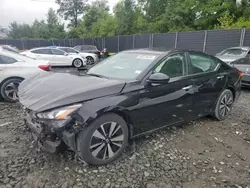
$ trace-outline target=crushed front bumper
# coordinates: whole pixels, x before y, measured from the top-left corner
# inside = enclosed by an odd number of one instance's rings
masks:
[[[60,122],[60,127],[58,127],[59,122],[53,121],[39,121],[32,113],[24,112],[24,114],[23,118],[31,133],[33,137],[39,148],[40,149],[47,152],[54,153],[58,151],[62,148],[65,148],[65,143],[72,151],[77,151],[76,142],[76,134],[80,131],[79,127],[73,127],[71,123],[72,119],[62,122]]]

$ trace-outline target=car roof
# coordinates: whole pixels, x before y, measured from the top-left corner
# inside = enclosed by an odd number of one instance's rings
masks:
[[[57,46],[57,48],[66,48],[75,49],[73,47],[61,46]]]
[[[249,46],[241,46],[243,47],[237,46],[239,47],[231,47],[226,49],[238,49],[249,50],[250,48]]]
[[[157,54],[159,55],[164,54],[168,54],[172,52],[194,52],[199,53],[206,54],[206,53],[199,51],[190,50],[178,49],[173,49],[158,47],[152,47],[154,48],[150,48],[136,49],[126,50],[123,52],[136,53]]]
[[[160,49],[158,48],[144,48],[142,49],[137,49],[125,50],[124,52],[134,53],[138,53],[153,54],[159,54],[159,55],[170,52],[169,50],[165,50],[161,48]]]
[[[79,46],[96,46],[94,45],[76,45]]]
[[[42,49],[57,49],[57,47],[40,47],[38,48],[34,48],[30,49],[30,51]],[[60,49],[59,48],[59,50],[60,50]]]

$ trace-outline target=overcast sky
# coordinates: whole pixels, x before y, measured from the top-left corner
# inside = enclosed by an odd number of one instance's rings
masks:
[[[7,28],[11,22],[16,21],[20,23],[26,23],[30,24],[31,23],[37,18],[37,19],[41,19],[45,18],[45,16],[49,8],[51,7],[56,10],[58,7],[54,0],[0,0],[0,26]],[[118,0],[108,0],[110,5],[110,6],[114,6],[114,4],[118,2]]]

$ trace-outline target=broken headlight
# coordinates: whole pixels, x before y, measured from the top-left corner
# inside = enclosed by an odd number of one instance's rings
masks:
[[[75,104],[77,105],[68,106],[52,110],[52,111],[38,113],[37,116],[38,118],[42,119],[59,120],[65,120],[69,118],[69,116],[79,108],[83,105],[81,104]]]

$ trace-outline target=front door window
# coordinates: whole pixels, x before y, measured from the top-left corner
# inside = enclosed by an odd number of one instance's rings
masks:
[[[184,71],[185,55],[183,54],[174,54],[176,55],[172,55],[165,60],[158,66],[157,67],[154,72],[161,73],[168,75],[171,78],[182,76],[184,75]]]

